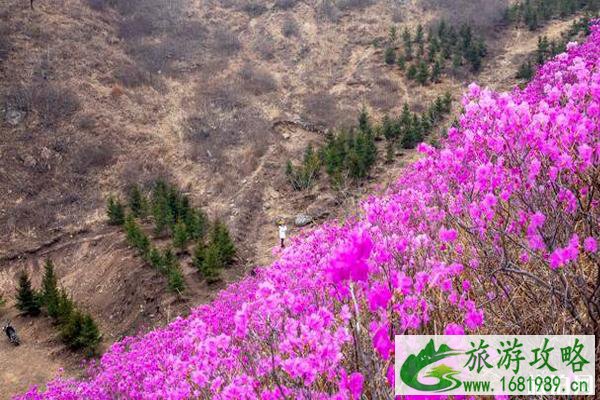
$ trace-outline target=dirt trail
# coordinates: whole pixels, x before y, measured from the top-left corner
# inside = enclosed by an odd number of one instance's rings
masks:
[[[22,342],[17,348],[9,343],[3,332],[0,337],[0,383],[0,400],[8,400],[12,394],[26,391],[32,385],[48,381],[57,375],[61,368],[66,368],[66,373],[71,374],[75,373],[76,360],[68,353],[58,341],[56,330],[46,318],[39,318],[33,319],[18,317],[16,312],[11,310],[4,313],[0,312],[0,323],[7,319],[11,319]]]

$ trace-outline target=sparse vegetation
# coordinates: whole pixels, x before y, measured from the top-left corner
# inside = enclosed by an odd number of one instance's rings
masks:
[[[210,283],[216,282],[220,279],[219,274],[219,270],[232,264],[236,252],[234,244],[229,234],[227,227],[221,221],[214,221],[208,241],[202,240],[198,241],[194,252],[193,263],[203,277]]]
[[[366,109],[361,110],[357,126],[350,129],[344,129],[328,132],[324,144],[316,150],[312,144],[307,145],[301,165],[294,165],[289,159],[286,164],[285,174],[290,184],[294,190],[302,190],[310,188],[317,182],[321,170],[324,166],[333,187],[338,187],[344,182],[348,180],[358,181],[367,177],[371,168],[377,160],[377,148],[375,144],[375,133],[381,133],[388,142],[386,145],[385,162],[393,162],[394,148],[400,146],[406,149],[411,149],[421,142],[425,137],[451,110],[452,97],[448,93],[435,99],[426,111],[420,114],[410,112],[409,105],[405,104],[401,115],[397,118],[393,119],[386,115],[382,120],[381,124],[373,126]]]
[[[267,7],[259,1],[255,0],[242,0],[240,9],[242,10],[252,17],[256,17],[262,15],[267,11]]]
[[[531,55],[520,65],[515,77],[527,83],[535,74],[536,67],[544,63],[549,59],[566,50],[566,46],[569,41],[575,40],[582,34],[585,38],[590,32],[589,25],[590,21],[589,17],[584,16],[573,22],[569,29],[561,34],[559,38],[551,40],[546,36],[539,36],[535,53]]]
[[[401,71],[405,70],[407,62],[411,62],[408,67],[406,75],[409,80],[415,80],[423,86],[430,82],[439,82],[447,62],[451,62],[452,70],[455,74],[466,61],[470,66],[470,72],[477,73],[481,68],[482,60],[487,54],[487,47],[483,39],[474,35],[472,28],[464,23],[458,30],[443,20],[441,21],[425,35],[423,25],[418,25],[413,35],[407,28],[402,32],[403,51],[397,55],[394,44],[395,39],[388,39],[389,44],[384,54],[386,64],[391,65],[396,63]],[[416,47],[416,59],[413,51]]]
[[[173,250],[173,246],[181,253],[186,252],[190,242],[196,242],[196,247],[193,256],[193,263],[207,280],[211,281],[218,280],[218,269],[232,264],[236,253],[235,246],[226,225],[217,220],[211,225],[203,211],[192,207],[189,198],[174,186],[159,180],[153,186],[149,198],[138,185],[133,185],[129,192],[128,213],[124,220],[123,227],[129,245],[136,249],[141,258],[167,278],[169,290],[180,293],[184,290],[185,284],[177,254]],[[168,246],[162,251],[152,243],[152,239],[144,230],[138,219],[146,217],[148,209],[154,225],[153,233],[159,237],[168,233],[172,241],[172,246]],[[107,210],[114,210],[119,200],[110,196],[107,201]],[[207,251],[214,252],[209,259],[203,254]],[[111,224],[114,211],[107,212]]]
[[[600,2],[596,0],[521,0],[514,3],[505,10],[505,18],[510,22],[523,24],[533,31],[544,25],[549,20],[559,17],[563,18],[574,14],[583,10],[590,12],[597,12],[600,7]]]
[[[286,18],[283,22],[282,27],[282,34],[287,38],[300,36],[299,35],[299,29],[298,25],[296,21],[292,16]]]
[[[241,48],[241,43],[238,37],[235,33],[230,31],[225,28],[221,27],[216,30],[213,37],[213,49],[221,53],[226,56],[230,56],[238,52]]]
[[[32,284],[28,275],[24,270],[19,276],[18,287],[16,298],[16,308],[25,315],[36,316],[40,314],[40,295],[32,288]]]
[[[27,273],[23,272],[19,277],[16,307],[25,315],[34,316],[40,315],[43,307],[49,317],[54,320],[61,332],[61,337],[64,343],[73,350],[82,350],[89,356],[94,355],[101,338],[99,330],[95,322],[91,316],[78,310],[76,305],[64,289],[59,289],[57,278],[52,261],[48,259],[45,263],[41,289],[39,292],[34,289]]]
[[[447,21],[450,25],[457,26],[468,24],[478,31],[482,32],[487,31],[489,32],[503,22],[504,16],[510,0],[424,0],[423,3],[426,7],[434,9],[441,19]]]
[[[249,64],[245,64],[241,69],[239,75],[240,75],[241,83],[246,90],[255,95],[259,95],[271,92],[277,90],[277,83],[269,72],[256,68]]]
[[[275,0],[275,4],[274,2],[275,7],[286,10],[289,9],[293,8],[298,2],[298,0]]]

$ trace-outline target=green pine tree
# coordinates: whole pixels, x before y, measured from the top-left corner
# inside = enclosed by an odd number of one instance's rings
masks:
[[[370,121],[370,117],[368,111],[364,105],[363,106],[359,114],[358,121],[358,126],[360,130],[361,131],[367,133],[367,132],[371,132],[372,128]]]
[[[81,312],[77,310],[73,310],[68,318],[65,323],[61,325],[61,337],[64,343],[68,345],[71,349],[80,349],[78,339],[81,333],[83,326],[83,321],[84,317]]]
[[[112,196],[108,198],[106,211],[109,221],[109,225],[123,225],[125,218],[125,213],[124,208],[121,202]]]
[[[463,62],[461,54],[458,53],[454,53],[452,57],[452,67],[455,71],[456,70],[462,66]]]
[[[169,289],[173,292],[180,293],[185,289],[185,283],[181,269],[178,265],[177,267],[169,269],[167,277],[168,279],[168,285]]]
[[[146,198],[143,194],[138,185],[134,185],[129,189],[128,200],[128,204],[130,209],[132,213],[135,218],[142,218],[146,216],[148,207]]]
[[[402,54],[400,54],[397,59],[396,63],[398,67],[401,71],[405,71],[406,67],[406,59],[404,55]]]
[[[213,226],[211,241],[211,245],[214,245],[218,251],[220,261],[222,266],[228,266],[233,262],[236,252],[235,246],[231,237],[228,229],[226,225],[220,221],[216,220]]]
[[[404,54],[406,58],[406,60],[412,60],[413,56],[412,42],[411,35],[407,28],[405,28],[402,35],[404,48]]]
[[[128,215],[126,219],[124,227],[126,235],[128,242],[131,246],[136,248],[141,256],[145,258],[147,257],[150,250],[150,241],[146,234],[142,230],[136,222],[132,215]]]
[[[433,83],[437,83],[440,81],[441,71],[441,66],[440,62],[436,60],[432,68],[431,75],[431,80]]]
[[[421,60],[418,65],[417,70],[416,79],[421,85],[425,85],[427,82],[429,78],[429,69],[426,63],[422,60]]]
[[[169,222],[171,218],[168,200],[168,189],[166,185],[163,181],[157,181],[154,186],[152,193],[152,199],[151,204],[155,227],[154,231],[156,235],[161,235],[169,225]]]
[[[546,36],[540,36],[542,37],[538,37],[538,40],[536,54],[536,58],[537,64],[543,64],[549,56],[549,47],[550,47],[548,39]]]
[[[200,266],[200,272],[202,276],[206,279],[209,284],[219,281],[219,271],[218,271],[222,264],[220,250],[216,244],[212,243],[205,249],[203,258],[202,262]]]
[[[171,247],[167,247],[164,251],[162,257],[162,261],[164,266],[164,270],[167,274],[170,269],[177,268],[178,264],[178,260],[176,256]]]
[[[42,285],[41,300],[51,318],[56,318],[58,314],[59,291],[58,290],[58,280],[55,273],[53,264],[51,260],[47,260],[44,269],[44,275],[42,281]]]
[[[394,153],[394,149],[393,142],[389,141],[386,144],[386,158],[385,160],[388,164],[393,162],[395,154]]]
[[[446,91],[444,94],[442,101],[443,105],[443,113],[448,114],[446,113],[450,113],[452,105],[452,97],[449,91]]]
[[[59,292],[57,307],[56,317],[54,318],[59,325],[63,326],[69,322],[74,311],[74,303],[70,297],[64,289],[60,289]]]
[[[199,210],[191,210],[187,215],[184,220],[185,225],[187,230],[188,237],[193,240],[197,240],[203,238],[206,232],[208,223],[208,219],[206,215],[203,211],[198,209]]]
[[[424,33],[423,26],[420,24],[417,25],[415,36],[415,42],[418,43],[422,43],[424,38]]]
[[[81,323],[77,337],[75,339],[75,347],[78,348],[84,349],[86,353],[90,356],[96,353],[97,346],[100,343],[101,337],[98,327],[92,317],[88,314],[84,314],[82,318]]]
[[[517,79],[521,79],[523,80],[528,81],[532,78],[534,74],[534,70],[532,65],[530,61],[529,61],[522,63],[518,70],[516,76]]]
[[[205,254],[207,246],[201,240],[195,247],[192,261],[194,266],[200,271],[205,258]]]
[[[163,270],[165,265],[165,263],[161,253],[160,252],[156,247],[152,246],[149,252],[148,257],[148,261],[150,265],[154,268],[158,270]]]
[[[394,139],[396,135],[394,124],[390,117],[387,114],[383,116],[382,123],[382,132],[385,139],[389,141]]]
[[[32,287],[31,282],[27,273],[24,270],[19,277],[18,289],[16,299],[17,300],[16,307],[25,315],[36,316],[40,314],[40,296]]]
[[[178,248],[182,251],[184,251],[186,247],[189,238],[187,228],[184,223],[180,221],[180,222],[176,223],[173,229],[173,243],[174,247]]]

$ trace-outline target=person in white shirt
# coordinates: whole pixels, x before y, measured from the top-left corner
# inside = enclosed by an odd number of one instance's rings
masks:
[[[281,243],[281,248],[284,248],[285,246],[284,242],[286,238],[287,228],[287,226],[282,222],[284,221],[280,221],[279,224],[279,236]]]

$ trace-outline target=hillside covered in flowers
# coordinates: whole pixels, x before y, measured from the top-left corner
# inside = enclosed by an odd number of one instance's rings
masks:
[[[341,225],[330,223],[296,238],[276,262],[221,292],[217,299],[162,329],[116,343],[89,372],[85,380],[58,378],[41,391],[35,388],[18,399],[325,399],[388,399],[393,397],[393,335],[424,333],[450,334],[479,333],[561,334],[572,333],[600,334],[600,194],[600,28],[592,26],[592,33],[584,45],[569,44],[567,51],[545,64],[526,88],[499,94],[472,84],[462,99],[463,112],[456,127],[451,128],[439,149],[422,143],[419,150],[425,155],[407,169],[385,196],[367,198],[358,217]]]

